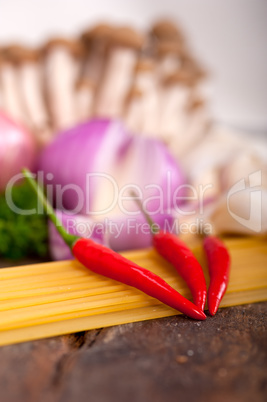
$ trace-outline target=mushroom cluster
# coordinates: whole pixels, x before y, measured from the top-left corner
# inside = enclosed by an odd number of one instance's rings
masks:
[[[166,143],[178,158],[200,139],[206,131],[210,121],[203,92],[203,81],[207,74],[192,55],[183,34],[177,25],[165,20],[156,23],[144,34],[129,27],[100,24],[90,28],[75,39],[53,38],[38,49],[31,48],[16,44],[0,47],[0,108],[16,121],[22,124],[35,134],[38,143],[41,147],[49,143],[58,132],[71,127],[92,117],[117,118],[121,119],[130,131],[139,135],[154,136]]]

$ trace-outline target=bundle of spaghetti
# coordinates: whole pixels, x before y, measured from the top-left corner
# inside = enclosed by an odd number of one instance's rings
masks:
[[[89,271],[77,262],[78,261],[67,261],[46,263],[10,268],[4,268],[0,270],[0,345],[8,344],[114,325],[169,316],[179,313],[137,290]],[[224,240],[230,251],[232,262],[230,281],[227,292],[222,302],[221,307],[257,302],[267,300],[267,253],[266,238],[260,237],[250,238],[229,238]],[[127,258],[163,277],[166,281],[183,295],[190,299],[190,293],[185,283],[177,274],[175,270],[152,249],[123,253]],[[202,265],[207,283],[209,279],[205,260],[201,246],[197,243],[193,248],[194,253]]]

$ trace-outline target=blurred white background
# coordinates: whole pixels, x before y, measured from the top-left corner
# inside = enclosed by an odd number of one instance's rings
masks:
[[[267,0],[94,0],[0,0],[0,45],[16,41],[37,45],[53,35],[76,35],[89,25],[103,20],[125,24],[130,23],[138,28],[145,29],[155,20],[164,17],[170,17],[176,20],[183,28],[193,49],[212,74],[212,105],[213,115],[217,121],[222,122],[241,129],[263,132],[267,132]]]

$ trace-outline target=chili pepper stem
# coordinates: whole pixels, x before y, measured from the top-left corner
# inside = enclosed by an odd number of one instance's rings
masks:
[[[44,193],[44,191],[34,178],[33,173],[28,170],[29,169],[23,168],[22,172],[25,178],[28,182],[36,194],[38,198],[41,202],[44,208],[45,212],[49,217],[54,224],[57,230],[62,237],[65,242],[69,247],[71,249],[74,244],[79,238],[79,237],[72,235],[69,234],[64,228],[61,222],[56,215],[54,210],[52,206],[46,197]]]
[[[160,230],[156,228],[157,224],[155,223],[151,217],[144,209],[142,204],[138,198],[137,197],[136,193],[133,191],[131,191],[131,195],[135,200],[135,201],[146,219],[148,224],[149,224],[152,235],[158,234]]]

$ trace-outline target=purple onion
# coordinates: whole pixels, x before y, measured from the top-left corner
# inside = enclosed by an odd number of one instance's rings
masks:
[[[36,160],[36,146],[35,141],[32,135],[22,127],[13,121],[0,110],[0,191],[4,190],[9,180],[15,175],[20,173],[22,168],[27,166],[31,171],[34,167]]]
[[[47,180],[47,176],[45,176],[45,184],[51,184],[55,188],[56,185],[67,186],[65,185],[73,184],[79,187],[86,196],[86,173],[97,172],[100,168],[102,172],[108,170],[109,164],[126,138],[126,134],[121,123],[114,121],[103,119],[99,119],[84,123],[62,133],[57,136],[55,140],[46,147],[40,156],[39,161],[39,170],[43,171],[45,174],[52,173],[52,180]],[[63,196],[63,205],[66,210],[73,210],[77,203],[77,195],[72,191],[66,191]],[[94,181],[90,182],[89,204],[92,204],[92,198],[97,190],[94,186]],[[82,214],[86,214],[86,204],[78,211]],[[55,207],[61,207],[59,204]]]
[[[130,218],[126,216],[122,216],[117,218],[113,218],[110,222],[107,222],[107,227],[109,243],[110,246],[113,250],[118,251],[135,249],[139,249],[151,246],[152,242],[152,235],[147,222],[144,216],[141,214],[136,217]],[[172,215],[166,213],[162,214],[154,215],[153,220],[157,227],[163,230],[175,233],[174,219]],[[113,230],[111,233],[111,226]]]
[[[164,219],[165,213],[170,214],[174,204],[173,195],[176,189],[184,183],[184,176],[180,168],[163,143],[152,138],[146,138],[142,136],[133,136],[128,133],[120,122],[111,120],[102,120],[94,119],[61,134],[42,152],[38,169],[44,173],[44,183],[52,188],[54,197],[54,206],[58,209],[70,211],[75,210],[76,214],[91,216],[94,221],[103,222],[106,218],[110,222],[124,222],[126,228],[132,212],[138,209],[133,199],[127,202],[127,213],[118,207],[118,202],[110,211],[97,215],[92,214],[112,198],[111,183],[100,184],[100,174],[109,175],[114,181],[120,191],[126,185],[137,186],[140,190],[146,205],[146,209],[157,223],[160,219]],[[110,234],[109,241],[112,248],[118,250],[145,247],[151,245],[151,235],[140,236],[136,233],[124,233],[117,237]],[[61,203],[58,191],[59,187],[70,186],[74,188],[66,190],[63,194]],[[89,195],[86,180],[87,174],[98,174],[96,178],[90,178]],[[138,222],[144,222],[143,218],[138,218]],[[183,189],[178,195],[184,195]]]

